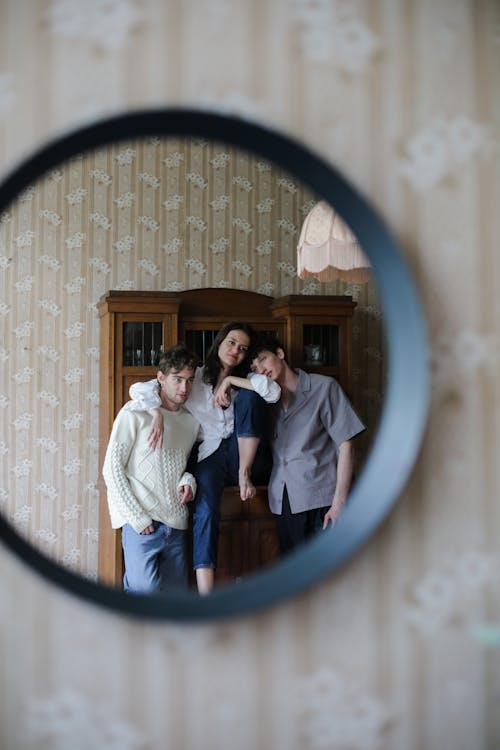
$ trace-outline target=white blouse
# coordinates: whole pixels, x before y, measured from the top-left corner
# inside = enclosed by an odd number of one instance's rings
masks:
[[[234,416],[233,397],[229,407],[225,409],[212,405],[213,389],[211,385],[203,382],[203,367],[198,367],[196,371],[192,390],[184,406],[200,423],[198,461],[202,460],[216,451],[223,439],[230,437],[234,430]],[[154,379],[146,382],[138,382],[131,385],[129,393],[132,400],[125,404],[124,408],[134,411],[141,411],[156,408],[161,406],[158,381]],[[279,400],[281,393],[280,386],[265,375],[251,373],[247,376],[250,381],[254,390],[268,403],[275,403]],[[233,396],[235,391],[232,387]]]

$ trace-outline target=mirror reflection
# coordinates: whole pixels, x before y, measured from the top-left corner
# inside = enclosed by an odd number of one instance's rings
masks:
[[[169,346],[181,339],[203,365],[218,330],[228,321],[243,321],[267,339],[264,350],[282,360],[282,351],[291,367],[336,378],[367,430],[355,439],[354,481],[374,436],[384,392],[383,328],[376,288],[370,277],[364,284],[341,279],[322,283],[316,276],[298,277],[297,245],[304,222],[320,199],[291,174],[251,154],[221,143],[200,139],[152,138],[109,146],[73,158],[24,191],[0,217],[0,259],[3,280],[0,359],[2,364],[1,509],[17,530],[47,554],[86,577],[120,586],[122,570],[120,533],[113,531],[105,501],[106,487],[99,473],[115,415],[129,397],[129,385],[156,379],[160,357]],[[223,491],[221,520],[217,541],[218,559],[215,584],[230,582],[279,558],[275,521],[269,510],[267,483],[261,478],[235,482]],[[245,378],[252,369],[263,377],[258,358],[237,375]],[[269,352],[270,336],[276,336],[283,349]],[[190,530],[189,569],[194,550]]]

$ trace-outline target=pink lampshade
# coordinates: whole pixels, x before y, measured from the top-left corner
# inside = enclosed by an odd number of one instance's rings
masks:
[[[368,282],[371,277],[370,264],[355,236],[341,218],[326,201],[319,201],[308,214],[303,224],[297,248],[297,258],[298,276],[302,279],[314,277],[321,281],[330,282],[339,279],[347,282],[359,284]]]

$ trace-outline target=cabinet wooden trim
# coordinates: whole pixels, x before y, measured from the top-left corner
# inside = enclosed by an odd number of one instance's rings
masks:
[[[331,311],[335,317],[346,316],[352,316],[357,303],[348,295],[288,295],[273,300],[270,305],[273,316],[279,316],[283,317],[301,315],[316,315],[325,320],[329,317],[329,311]]]

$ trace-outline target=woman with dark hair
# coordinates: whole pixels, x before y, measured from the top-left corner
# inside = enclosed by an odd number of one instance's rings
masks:
[[[270,454],[267,444],[267,417],[266,404],[279,401],[281,391],[278,385],[265,375],[249,374],[248,353],[254,335],[251,326],[241,322],[232,322],[225,325],[217,334],[207,355],[205,365],[197,369],[190,398],[184,406],[200,423],[199,441],[197,445],[197,458],[193,457],[191,468],[198,486],[193,516],[193,556],[199,594],[207,594],[212,590],[217,559],[221,495],[225,486],[239,485],[241,499],[245,501],[255,495],[255,483],[267,483],[271,469]],[[158,400],[158,388],[155,380],[147,383],[134,383],[130,389],[131,400],[126,407],[135,410],[148,410],[154,415],[149,444],[152,449],[161,444],[163,428]]]

